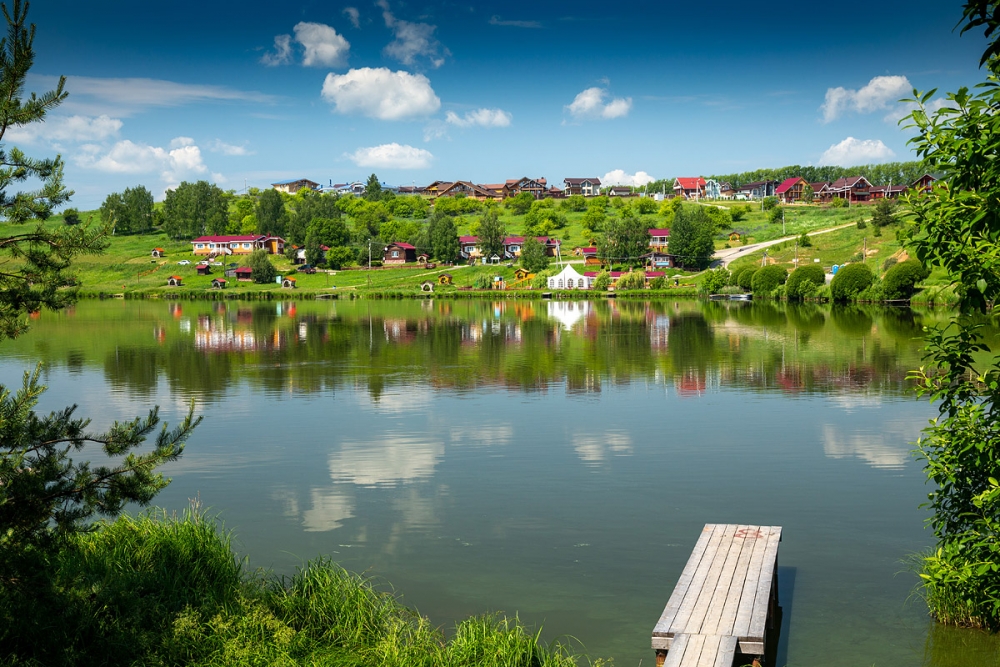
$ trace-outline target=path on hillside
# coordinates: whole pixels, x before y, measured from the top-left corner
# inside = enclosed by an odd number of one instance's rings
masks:
[[[753,252],[788,241],[793,241],[802,235],[792,235],[768,241],[750,244],[736,248],[723,249],[717,250],[713,258],[713,267],[721,266],[726,268],[732,262]],[[833,232],[857,224],[853,222],[837,226],[807,233],[807,236],[813,236]]]

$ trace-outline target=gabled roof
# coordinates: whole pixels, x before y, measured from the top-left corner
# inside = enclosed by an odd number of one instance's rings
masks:
[[[676,177],[674,187],[675,189],[679,188],[687,190],[691,190],[698,189],[706,185],[705,179],[700,177]]]
[[[294,179],[276,182],[271,184],[272,186],[283,185],[288,185],[298,183],[308,183],[314,186],[318,186],[319,184],[310,180],[310,179],[301,178],[299,179]]]
[[[648,232],[650,236],[670,236],[670,228],[650,228]]]
[[[244,242],[264,240],[264,239],[269,238],[265,235],[247,235],[237,236],[215,235],[211,235],[209,236],[203,236],[192,240],[191,243],[204,242],[224,243],[237,242]]]
[[[860,182],[862,181],[869,187],[871,187],[871,183],[863,176],[855,176],[851,177],[843,177],[838,179],[831,184],[829,188],[836,190],[840,190],[852,188]]]
[[[236,267],[235,272],[237,275],[248,274],[252,273],[252,267],[247,266]]]
[[[593,185],[598,186],[602,185],[600,179],[595,177],[596,178],[565,178],[564,183],[569,186],[573,186],[580,185],[586,182],[590,182]]]
[[[495,193],[491,192],[483,187],[467,181],[456,181],[439,191],[439,197],[444,195],[457,186],[464,186],[483,196],[494,196]]]
[[[793,177],[787,179],[780,184],[775,191],[775,194],[782,194],[788,191],[795,185],[801,182],[805,183],[806,181],[801,177]]]
[[[459,239],[460,244],[473,244],[478,243],[478,236],[464,235],[466,236],[460,236]]]
[[[590,246],[592,247],[585,247],[581,248],[581,251],[584,256],[591,255],[597,255],[597,247]]]
[[[810,183],[810,185],[813,189],[815,193],[819,193],[823,188],[828,188],[830,184],[829,182],[818,182],[814,183]]]
[[[415,246],[407,243],[399,242],[394,242],[387,244],[386,248],[394,246],[398,247],[402,249],[411,250],[409,249],[415,250]]]

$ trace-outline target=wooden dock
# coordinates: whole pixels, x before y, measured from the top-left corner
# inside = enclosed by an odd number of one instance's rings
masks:
[[[652,633],[652,648],[657,651],[657,667],[732,667],[736,650],[746,656],[764,656],[767,631],[775,619],[777,603],[777,553],[782,527],[726,524],[706,524],[663,612]]]

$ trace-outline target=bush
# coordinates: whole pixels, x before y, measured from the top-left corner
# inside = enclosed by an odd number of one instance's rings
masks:
[[[829,203],[830,207],[835,208],[840,208],[848,206],[848,200],[841,198],[834,198]]]
[[[666,276],[658,276],[650,281],[649,288],[655,290],[660,290],[668,288],[668,281]]]
[[[798,241],[798,245],[803,248],[807,247],[811,247],[812,245],[811,239],[807,233],[803,233],[800,237]]]
[[[609,271],[605,270],[599,273],[596,277],[593,285],[593,289],[598,290],[606,290],[610,287],[611,281],[611,276]]]
[[[641,214],[653,214],[657,213],[659,206],[655,200],[649,197],[645,197],[637,200],[634,205],[637,212]]]
[[[356,253],[349,247],[340,246],[329,249],[326,254],[326,263],[329,269],[338,270],[354,261],[356,257]]]
[[[731,279],[731,274],[726,268],[720,267],[718,269],[707,271],[702,281],[700,291],[705,294],[718,294],[728,285]]]
[[[734,286],[738,286],[740,277],[743,273],[749,270],[751,271],[754,270],[754,267],[747,266],[743,266],[738,268],[731,272],[730,276],[730,280],[729,284]]]
[[[908,260],[903,262],[894,264],[885,274],[883,278],[883,285],[885,299],[907,299],[912,297],[917,283],[927,278],[930,272],[917,260]]]
[[[882,267],[882,271],[885,272],[893,266],[898,263],[898,258],[894,257],[889,257],[883,262]]]
[[[758,269],[754,274],[751,283],[752,292],[756,295],[768,295],[781,285],[786,283],[788,276],[787,269],[781,266],[775,265],[769,265]]]
[[[784,214],[784,208],[780,206],[776,206],[770,209],[769,218],[769,222],[773,224],[779,223],[783,220]]]
[[[737,285],[745,290],[750,291],[752,287],[753,275],[760,269],[757,267],[751,266],[746,268],[743,272],[739,274]]]
[[[860,218],[857,222],[856,225],[857,229],[862,230],[866,229],[867,225],[864,219]]]
[[[874,281],[874,276],[870,268],[862,262],[841,266],[831,283],[831,296],[833,300],[842,302],[856,299],[860,293],[869,287]]]
[[[797,267],[790,275],[786,283],[786,296],[790,299],[799,299],[812,296],[819,290],[817,289],[825,284],[825,273],[822,267],[815,265]]]
[[[640,270],[634,270],[620,276],[615,285],[616,290],[638,290],[645,289],[646,285],[646,279],[645,272]]]
[[[777,197],[773,196],[768,196],[763,199],[762,203],[762,207],[764,211],[770,211],[778,206],[779,201]]]

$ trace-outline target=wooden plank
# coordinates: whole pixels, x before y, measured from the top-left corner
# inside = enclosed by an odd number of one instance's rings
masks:
[[[759,580],[747,635],[751,638],[764,638],[766,625],[774,581],[774,575],[777,563],[777,555],[781,532],[781,527],[771,527],[771,533],[768,539],[763,559],[761,576]]]
[[[688,663],[693,667],[714,667],[719,651],[721,637],[716,635],[707,635],[701,654],[696,662]]]
[[[733,629],[742,594],[743,587],[746,579],[756,537],[745,537],[744,544],[739,557],[722,614],[716,627],[717,633],[724,636],[735,635]],[[745,535],[752,534],[748,530],[758,527],[748,526]]]
[[[694,610],[695,605],[714,562],[715,555],[720,545],[726,525],[714,525],[712,536],[704,553],[685,596],[670,627],[675,633],[689,632],[688,622]]]
[[[688,643],[681,665],[684,667],[695,667],[705,646],[706,638],[704,635],[692,635]]]
[[[662,667],[680,667],[691,635],[683,634],[678,634],[674,639],[674,643],[668,653],[665,661]]]
[[[654,627],[653,637],[667,637],[676,634],[670,628],[699,566],[702,558],[715,531],[715,524],[706,524],[693,550],[660,618]]]
[[[733,667],[738,640],[735,636],[723,636],[721,638],[719,650],[716,661],[712,667]]]
[[[693,608],[686,625],[686,630],[689,632],[710,635],[714,633],[704,631],[702,627],[704,621],[710,611],[710,606],[713,600],[728,556],[735,541],[734,537],[740,526],[731,524],[723,526],[720,542]]]
[[[742,590],[733,630],[733,635],[741,639],[747,637],[750,622],[765,549],[767,544],[767,537],[770,533],[769,527],[762,527],[758,530],[764,539],[758,537],[754,543],[750,562]]]
[[[748,525],[737,525],[729,550],[711,600],[707,614],[701,628],[702,634],[719,635],[727,635],[731,632],[720,632],[719,627],[725,606],[731,595],[738,595],[742,589],[742,579],[740,579],[739,587],[735,592],[730,590],[735,576],[738,562],[748,540],[746,536]]]

